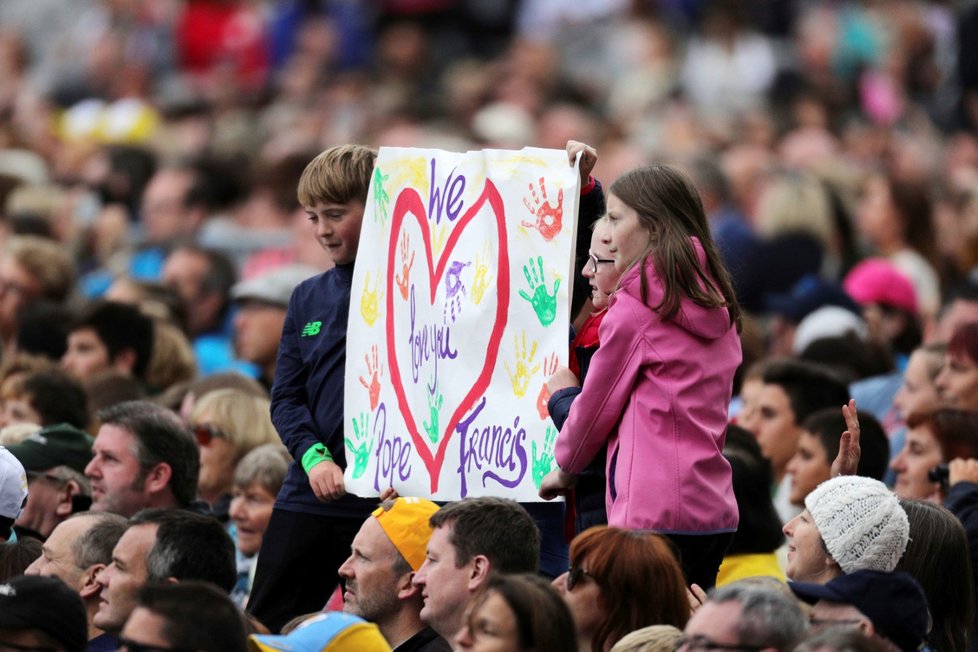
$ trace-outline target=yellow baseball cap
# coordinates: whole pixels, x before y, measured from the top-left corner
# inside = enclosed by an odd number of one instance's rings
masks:
[[[251,635],[248,640],[249,652],[391,652],[391,647],[381,634],[377,626],[353,615],[340,612],[327,612],[309,618],[287,635]]]
[[[430,518],[440,507],[430,500],[414,497],[397,497],[390,509],[385,510],[383,506],[378,507],[372,514],[377,520],[391,541],[414,571],[419,570],[425,559],[427,544],[433,531],[429,523]]]

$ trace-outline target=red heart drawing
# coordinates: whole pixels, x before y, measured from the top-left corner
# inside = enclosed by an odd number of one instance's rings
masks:
[[[386,330],[387,354],[392,384],[399,408],[415,446],[429,473],[432,494],[436,493],[447,446],[458,423],[487,389],[495,366],[503,333],[507,324],[510,290],[508,247],[504,204],[499,192],[491,181],[487,179],[482,193],[456,223],[435,266],[434,264],[430,230],[424,205],[417,191],[410,188],[404,189],[397,197],[392,215],[388,257],[386,304]],[[406,215],[411,214],[417,219],[422,235],[430,285],[430,303],[434,305],[438,285],[445,271],[449,256],[468,224],[488,201],[495,218],[498,242],[497,304],[494,324],[489,338],[485,362],[472,386],[452,413],[434,455],[421,434],[403,385],[395,347],[397,339],[394,329],[395,264],[398,240]]]

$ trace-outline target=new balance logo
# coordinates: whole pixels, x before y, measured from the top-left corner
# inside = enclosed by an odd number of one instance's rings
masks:
[[[313,321],[307,323],[303,328],[301,335],[301,337],[318,335],[320,333],[321,325],[322,325],[321,321]]]

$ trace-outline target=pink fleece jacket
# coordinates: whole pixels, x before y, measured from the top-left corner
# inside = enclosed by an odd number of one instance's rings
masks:
[[[706,534],[735,531],[739,520],[732,484],[731,468],[722,454],[733,375],[742,358],[739,337],[726,309],[706,309],[684,298],[678,313],[666,321],[650,308],[661,301],[664,289],[651,261],[646,261],[648,303],[641,301],[639,265],[624,275],[599,332],[601,345],[593,357],[583,389],[573,404],[555,445],[555,458],[561,469],[571,473],[581,473],[604,443],[608,442],[606,500],[609,525],[633,529],[650,529],[677,534]],[[693,239],[701,268],[706,269],[706,256],[698,240]]]

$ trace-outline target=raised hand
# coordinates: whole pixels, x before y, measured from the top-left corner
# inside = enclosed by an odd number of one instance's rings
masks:
[[[352,475],[354,479],[360,478],[366,470],[368,464],[370,451],[373,443],[368,431],[369,427],[369,415],[366,413],[361,413],[359,417],[359,421],[355,418],[352,420],[354,432],[354,438],[345,437],[345,443],[348,450],[352,450],[354,454],[354,459]]]
[[[523,227],[537,229],[545,241],[551,241],[562,230],[562,212],[563,188],[559,190],[556,204],[552,206],[549,202],[546,186],[545,179],[541,176],[538,181],[539,195],[533,184],[529,183],[530,197],[524,197],[523,203],[532,216],[536,218],[534,222],[521,221]]]
[[[831,477],[836,477],[842,475],[856,475],[861,456],[860,437],[860,428],[854,399],[850,399],[849,403],[841,408],[846,422],[847,430],[841,434],[838,454],[831,466]]]
[[[581,156],[579,169],[582,187],[587,185],[592,171],[597,161],[597,153],[596,149],[582,142],[569,140],[566,146],[569,164],[572,168],[579,153]]]
[[[537,341],[532,341],[529,349],[526,340],[526,333],[522,332],[522,342],[519,336],[514,336],[515,346],[515,372],[511,370],[508,362],[503,362],[510,379],[514,395],[518,397],[524,397],[526,393],[531,377],[539,371],[541,365],[531,366],[538,347]]]
[[[526,301],[530,302],[542,326],[548,326],[556,319],[557,305],[556,295],[560,284],[560,278],[555,278],[553,286],[553,294],[548,293],[542,257],[538,255],[535,266],[532,257],[523,268],[524,274],[527,281],[530,294],[521,289],[519,293]]]
[[[407,301],[409,292],[409,277],[411,268],[413,264],[416,252],[410,250],[410,261],[407,257],[410,249],[408,232],[403,231],[400,243],[400,250],[402,266],[402,271],[395,276],[395,281],[400,291],[401,297]]]
[[[380,295],[379,290],[380,282],[379,278],[372,289],[370,282],[372,273],[368,272],[365,278],[363,293],[361,297],[361,303],[360,308],[362,317],[368,326],[373,326],[379,317],[379,311]]]
[[[554,464],[554,449],[557,431],[553,426],[547,426],[545,433],[545,437],[539,458],[537,454],[537,445],[536,441],[532,441],[531,450],[533,459],[532,468],[532,475],[535,486],[539,490],[545,477],[553,470]]]
[[[379,376],[383,374],[383,369],[378,360],[378,350],[377,345],[372,345],[370,354],[365,354],[364,358],[367,366],[367,373],[370,378],[369,384],[365,377],[359,376],[360,383],[368,390],[371,411],[375,410],[379,402],[380,387]]]

